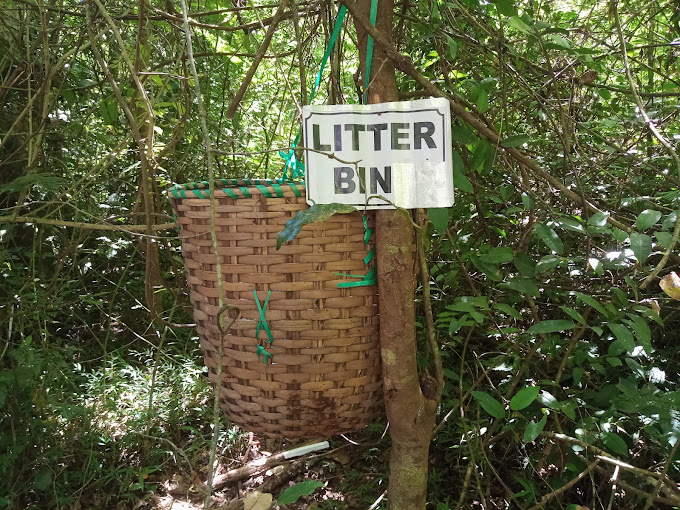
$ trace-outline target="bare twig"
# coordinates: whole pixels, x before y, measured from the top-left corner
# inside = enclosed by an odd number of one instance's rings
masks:
[[[284,15],[288,0],[282,0],[274,16],[261,45],[248,71],[245,76],[241,85],[231,102],[226,112],[226,116],[231,119],[234,115],[262,59],[268,48],[277,27]]]

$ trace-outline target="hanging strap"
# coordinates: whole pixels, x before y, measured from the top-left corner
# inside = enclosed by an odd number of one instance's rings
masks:
[[[374,42],[372,36],[368,35],[367,42],[367,46],[365,70],[365,80],[363,98],[363,104],[367,104],[367,90],[369,86],[371,71],[373,52],[373,44]],[[372,0],[370,12],[370,22],[372,26],[376,26],[377,10],[377,0]]]
[[[374,265],[368,272],[366,275],[355,275],[351,274],[335,273],[338,276],[342,276],[354,278],[360,278],[360,280],[352,282],[348,281],[341,282],[337,284],[337,288],[348,288],[376,285],[376,266]],[[364,229],[364,244],[367,245],[369,243],[372,231],[368,226],[366,214],[362,217]],[[375,255],[375,248],[374,246],[364,258],[363,261],[366,266],[368,265]]]
[[[313,100],[320,84],[324,70],[336,43],[342,27],[347,9],[345,5],[341,5],[325,52],[310,95],[309,104]],[[285,164],[282,180],[287,180],[289,177],[289,169],[291,170],[290,175],[290,179],[299,179],[304,178],[304,166],[302,162],[297,159],[294,152],[301,138],[301,133],[299,130],[289,152],[279,151],[280,156],[284,158]]]

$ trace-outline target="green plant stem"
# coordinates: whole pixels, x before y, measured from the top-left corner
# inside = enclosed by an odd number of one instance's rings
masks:
[[[416,222],[421,228],[416,231],[416,240],[421,281],[423,292],[423,304],[426,321],[427,337],[430,348],[432,354],[435,373],[435,378],[437,382],[437,387],[436,402],[440,401],[444,385],[443,373],[441,356],[436,336],[432,311],[430,284],[430,276],[427,265],[427,260],[423,238],[426,232],[427,218],[420,209],[416,209]]]

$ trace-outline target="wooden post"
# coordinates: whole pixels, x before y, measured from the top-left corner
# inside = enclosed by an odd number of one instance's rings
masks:
[[[409,213],[403,210],[379,210],[376,219],[376,241],[377,269],[380,300],[380,333],[386,413],[389,421],[392,444],[390,459],[390,478],[388,492],[388,509],[393,510],[424,510],[426,506],[429,447],[436,411],[436,397],[430,399],[422,393],[416,360],[414,299],[416,278],[414,227]],[[381,47],[376,45],[374,49],[371,80],[368,90],[368,103],[399,101],[394,67]],[[361,68],[365,69],[367,34],[356,17],[369,18],[371,0],[346,0],[345,4],[354,16],[359,45]],[[375,27],[391,41],[394,9],[394,0],[379,0]]]

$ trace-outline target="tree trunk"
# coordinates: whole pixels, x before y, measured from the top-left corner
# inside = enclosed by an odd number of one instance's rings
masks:
[[[426,506],[429,446],[434,424],[437,402],[422,394],[416,359],[414,298],[416,278],[414,230],[412,221],[408,213],[402,210],[382,210],[377,212],[376,227],[378,281],[380,298],[381,347],[386,413],[389,421],[392,441],[388,495],[388,509],[393,510],[423,510]],[[381,48],[377,44],[374,48],[371,78],[367,96],[369,104],[399,100],[394,67]],[[393,0],[379,0],[376,22],[376,28],[391,40],[394,9]],[[369,17],[371,0],[359,0],[355,3],[347,1],[348,9],[356,16]],[[367,34],[360,24],[355,22],[360,52],[361,68],[365,69]]]

